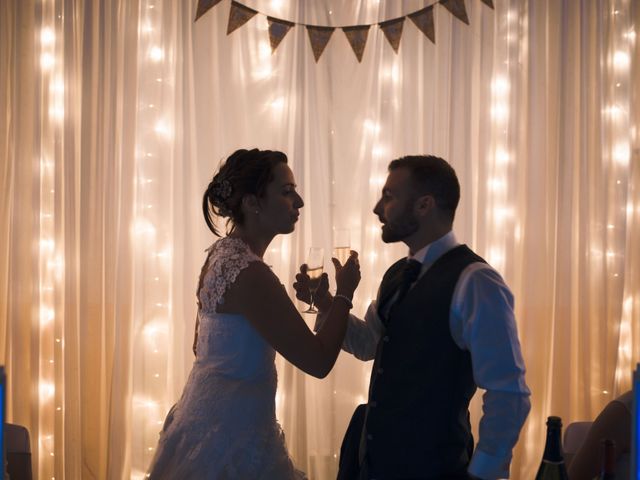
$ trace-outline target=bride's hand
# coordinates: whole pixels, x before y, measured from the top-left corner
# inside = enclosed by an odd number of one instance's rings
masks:
[[[331,258],[336,271],[336,294],[344,295],[351,299],[360,281],[361,277],[357,251],[351,250],[350,256],[343,266],[337,258]]]

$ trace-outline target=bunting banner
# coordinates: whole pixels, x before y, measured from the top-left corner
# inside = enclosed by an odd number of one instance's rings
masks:
[[[278,19],[271,17],[267,17],[269,25],[269,36],[272,53],[273,54],[280,43],[289,31],[295,24],[294,23]]]
[[[316,26],[311,26],[307,25],[306,27],[314,56],[316,63],[317,63],[325,48],[329,41],[331,36],[336,28],[332,27]]]
[[[197,8],[195,20],[193,21],[196,21],[210,9],[222,1],[223,0],[199,0]]]
[[[401,18],[389,20],[378,24],[380,28],[383,32],[386,38],[393,49],[397,54],[399,47],[405,18],[401,16]]]
[[[370,26],[368,25],[363,26],[343,27],[342,29],[350,44],[354,52],[359,63],[361,62],[365,47]]]
[[[289,31],[298,25],[307,29],[309,39],[315,62],[318,62],[336,28],[342,29],[355,55],[357,61],[361,63],[368,38],[368,34],[371,26],[377,25],[397,55],[403,32],[404,21],[408,17],[416,27],[435,45],[436,40],[434,16],[434,7],[439,4],[458,19],[468,25],[470,24],[466,9],[465,0],[438,0],[419,10],[408,13],[400,17],[382,21],[376,24],[350,25],[340,27],[324,25],[310,25],[294,22],[265,15],[261,12],[254,10],[235,0],[231,0],[227,30],[227,35],[244,25],[257,14],[265,16],[268,22],[269,37],[271,48],[273,54]],[[205,13],[223,1],[221,0],[198,0],[196,11],[195,21],[202,17]],[[488,7],[494,9],[494,0],[479,0]]]
[[[466,11],[464,0],[440,0],[440,3],[448,10],[457,18],[462,21],[469,26],[469,20]]]
[[[228,35],[243,25],[256,15],[258,12],[245,6],[245,5],[239,3],[234,0],[232,0],[227,30],[227,35]]]
[[[412,14],[408,15],[409,19],[414,23],[419,30],[423,32],[426,37],[433,43],[435,44],[435,30],[433,10],[433,6],[429,6]]]

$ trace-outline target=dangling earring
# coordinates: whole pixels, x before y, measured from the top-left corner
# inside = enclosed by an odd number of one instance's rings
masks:
[[[255,213],[258,214],[259,214],[259,210],[255,210]]]

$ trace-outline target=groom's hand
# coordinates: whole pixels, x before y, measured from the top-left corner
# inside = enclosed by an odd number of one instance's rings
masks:
[[[311,302],[311,296],[309,288],[310,278],[307,273],[307,265],[303,264],[300,268],[300,272],[296,276],[296,280],[293,285],[296,292],[296,298],[308,304]],[[327,273],[322,274],[319,285],[314,296],[314,305],[321,311],[326,311],[330,307],[332,299],[328,291],[329,289],[329,283]]]

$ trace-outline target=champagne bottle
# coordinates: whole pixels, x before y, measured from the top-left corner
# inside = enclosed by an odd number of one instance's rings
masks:
[[[543,458],[537,473],[535,480],[568,480],[568,476],[563,456],[561,444],[561,440],[562,422],[560,417],[550,416],[547,421],[547,436]]]
[[[615,480],[616,477],[615,472],[615,464],[616,460],[615,455],[615,441],[608,439],[602,439],[602,466],[600,474],[596,478],[596,480]]]

